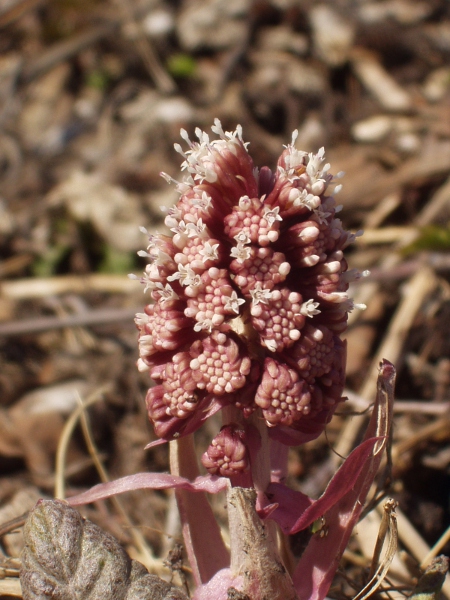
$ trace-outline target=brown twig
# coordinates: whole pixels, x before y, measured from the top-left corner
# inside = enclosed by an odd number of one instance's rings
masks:
[[[44,3],[47,0],[10,0],[3,3],[3,6],[0,6],[0,27],[5,27],[18,19],[28,11]]]
[[[133,320],[134,316],[142,308],[134,309],[127,308],[123,309],[100,309],[64,317],[44,317],[36,319],[23,320],[0,324],[0,337],[6,337],[35,334],[50,330],[81,326],[96,325],[101,325]]]
[[[176,91],[176,84],[172,78],[162,65],[149,39],[144,33],[132,10],[130,3],[124,0],[115,0],[116,4],[122,13],[124,22],[131,41],[135,44],[137,50],[146,68],[159,91],[164,94],[169,94]]]
[[[29,511],[4,523],[0,525],[0,538],[5,535],[23,526],[28,516],[29,512]]]
[[[64,40],[53,45],[47,50],[42,53],[39,57],[29,63],[24,65],[22,72],[19,78],[20,82],[27,83],[46,72],[58,64],[65,61],[114,32],[118,28],[119,24],[113,20],[91,28],[66,40]]]

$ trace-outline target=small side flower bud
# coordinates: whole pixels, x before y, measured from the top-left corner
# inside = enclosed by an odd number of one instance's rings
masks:
[[[211,474],[229,477],[235,476],[243,473],[247,471],[249,467],[248,454],[245,442],[245,432],[235,424],[230,424],[223,427],[218,434],[213,440],[208,449],[203,455],[201,460],[203,465]]]

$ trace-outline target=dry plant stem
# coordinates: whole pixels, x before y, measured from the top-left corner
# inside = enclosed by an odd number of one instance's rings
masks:
[[[164,94],[169,94],[176,91],[176,84],[169,74],[163,67],[155,51],[148,38],[144,33],[140,25],[133,14],[132,6],[129,2],[122,0],[116,0],[116,4],[122,13],[124,21],[128,29],[132,34],[133,40],[145,66],[159,91]]]
[[[372,181],[368,181],[364,189],[364,204],[368,206],[378,201],[389,194],[397,192],[402,187],[440,175],[448,175],[450,150],[450,142],[446,139],[437,141],[433,140],[429,143],[424,144],[422,150],[413,157],[404,161],[402,165],[391,173],[385,173],[382,179],[375,177]],[[361,204],[361,189],[359,186],[346,197],[346,206],[355,206],[358,200]],[[415,224],[424,225],[417,218]],[[434,195],[427,206],[430,206],[434,199]],[[441,188],[436,192],[435,196],[440,193]],[[427,208],[422,212],[427,212]]]
[[[376,203],[366,218],[363,223],[363,228],[365,232],[369,228],[375,229],[380,227],[383,222],[401,203],[401,194],[397,192],[392,194],[389,194],[380,201]]]
[[[436,421],[422,428],[416,433],[405,439],[397,443],[393,448],[393,458],[394,462],[400,459],[403,454],[410,451],[419,444],[425,442],[438,436],[442,438],[448,437],[450,434],[450,420],[447,415],[445,415]]]
[[[175,490],[181,520],[183,537],[185,542],[186,550],[196,586],[208,581],[214,576],[216,572],[228,566],[230,558],[221,536],[219,528],[205,493],[199,492],[195,494],[182,490]],[[193,481],[199,474],[195,445],[192,434],[170,442],[170,465],[171,473]]]
[[[365,281],[370,282],[385,282],[403,280],[413,276],[419,269],[423,268],[424,264],[438,273],[446,273],[450,268],[450,258],[448,253],[440,252],[428,252],[422,251],[413,258],[406,260],[399,264],[390,268],[378,267],[371,267],[370,274]]]
[[[352,600],[364,600],[374,593],[379,587],[386,576],[397,549],[398,539],[396,520],[394,512],[396,504],[392,499],[385,502],[383,509],[384,511],[376,546],[374,552],[374,556],[369,575],[370,579],[366,585]],[[387,534],[388,538],[387,547],[383,558],[379,564],[378,563],[382,548]]]
[[[370,359],[369,353],[375,341],[377,335],[377,331],[373,324],[383,317],[385,309],[386,299],[386,293],[380,292],[373,296],[364,313],[365,317],[363,322],[360,321],[356,323],[356,327],[350,328],[345,335],[349,350],[347,354],[346,373],[348,377],[360,373],[363,369],[365,370]]]
[[[20,558],[16,558],[10,557],[4,555],[0,551],[0,578],[7,578],[9,577],[14,578],[19,576],[21,564]]]
[[[92,310],[78,314],[67,316],[43,317],[34,319],[9,322],[0,324],[0,336],[6,337],[35,334],[51,330],[93,325],[98,325],[122,322],[129,322],[137,309],[106,309]]]
[[[393,538],[395,543],[395,551],[397,546],[397,528],[395,514],[396,502],[390,498],[383,504],[383,514],[376,544],[373,555],[373,559],[369,575],[370,579],[374,576],[377,570],[377,564],[380,559],[382,549],[385,541],[386,535]],[[389,562],[392,562],[392,556]]]
[[[9,533],[17,529],[21,528],[24,524],[28,515],[28,511],[23,514],[8,521],[0,525],[0,538]],[[0,575],[2,572],[0,566]]]
[[[402,543],[411,553],[414,558],[419,562],[429,553],[429,546],[413,526],[409,520],[402,511],[401,509],[397,509],[397,518],[399,530],[399,536]]]
[[[385,227],[374,229],[364,229],[364,245],[373,244],[390,244],[399,240],[404,239],[405,236],[409,236],[413,233],[417,233],[417,229],[413,227],[398,226],[396,227],[393,226],[389,227]]]
[[[444,218],[448,217],[448,200],[450,192],[450,179],[449,177],[441,187],[437,189],[433,196],[420,213],[415,220],[415,224],[419,227],[422,227],[430,223],[437,218],[443,218],[444,213]],[[416,236],[419,235],[417,231]]]
[[[415,412],[420,414],[424,414],[436,416],[444,416],[448,414],[450,409],[450,402],[441,402],[416,399],[412,400],[396,400],[394,406],[394,413],[397,414]],[[345,388],[344,393],[348,398],[347,405],[359,413],[366,411],[371,405],[369,401],[351,390]]]
[[[391,76],[380,63],[376,55],[362,48],[354,48],[351,54],[351,63],[356,76],[371,95],[382,105],[384,109],[393,111],[402,110],[410,110],[412,102],[408,94]]]
[[[23,14],[44,3],[44,0],[11,0],[8,2],[3,2],[0,8],[0,27],[4,27],[19,19]]]
[[[53,45],[36,59],[24,67],[21,77],[21,80],[26,83],[48,71],[56,65],[63,62],[107,36],[113,33],[118,27],[118,23],[114,22],[109,22],[92,28],[68,39]]]
[[[134,543],[140,554],[139,560],[149,568],[155,567],[155,565],[158,561],[155,558],[141,531],[135,526],[129,517],[127,512],[124,508],[121,501],[117,496],[112,496],[111,501],[116,510],[122,517],[129,530]],[[90,455],[96,468],[102,482],[107,483],[110,479],[100,459],[99,453],[94,443],[93,437],[90,426],[88,416],[84,407],[83,400],[79,398],[80,407],[84,409],[81,414],[81,424],[85,441]]]
[[[343,557],[347,562],[360,568],[365,569],[367,568],[367,561],[365,557],[354,551],[347,549],[344,552]]]
[[[411,282],[416,284],[414,290],[410,288],[408,295],[398,309],[384,342],[373,360],[369,375],[360,392],[361,396],[369,398],[375,382],[377,365],[381,357],[387,356],[392,362],[397,363],[401,348],[395,348],[398,356],[394,356],[392,339],[403,332],[402,339],[409,328],[409,323],[402,322],[406,315],[402,314],[403,306],[418,304],[417,311],[423,299],[436,285],[436,276],[424,265],[418,265],[415,276]],[[439,188],[425,207],[417,216],[414,222],[416,229],[412,230],[394,247],[392,252],[383,261],[381,268],[388,270],[398,265],[401,260],[400,250],[412,243],[416,239],[420,232],[419,228],[431,223],[447,206],[450,187],[450,178]],[[351,419],[348,423],[341,435],[341,440],[336,452],[346,455],[352,446],[362,425],[355,419]],[[359,287],[359,293],[355,298],[355,302],[367,302],[378,292],[379,286],[375,281]],[[349,324],[354,322],[360,317],[356,311],[349,316]],[[410,167],[406,164],[402,170],[407,172]],[[410,311],[409,316],[411,320],[415,317]],[[419,295],[414,296],[413,291]]]
[[[415,241],[420,234],[420,229],[432,222],[438,216],[442,214],[448,203],[448,197],[450,189],[450,179],[448,179],[436,192],[421,212],[417,216],[414,221],[415,228],[398,243],[382,262],[379,268],[388,271],[398,266],[402,259],[400,251],[407,246]],[[374,281],[358,287],[358,292],[355,296],[355,302],[369,302],[374,295],[379,291],[379,287]],[[361,313],[355,311],[349,315],[348,323],[351,324],[361,317]],[[424,265],[416,267],[416,272],[419,272]],[[446,171],[449,171],[447,166]]]
[[[6,259],[0,261],[0,277],[5,278],[12,275],[20,272],[33,262],[34,258],[31,254],[19,254]],[[0,118],[0,124],[1,122],[1,116]]]
[[[372,398],[375,389],[378,373],[378,366],[381,359],[385,357],[394,364],[398,363],[405,339],[412,323],[426,296],[431,293],[437,284],[436,278],[433,272],[426,268],[421,268],[408,284],[408,289],[391,322],[385,337],[373,360],[368,377],[359,393],[364,398]],[[361,419],[352,419],[342,433],[335,454],[337,461],[339,455],[345,456],[350,452],[361,426]]]
[[[392,320],[384,340],[375,356],[367,379],[360,393],[363,397],[370,398],[373,394],[376,385],[378,364],[383,357],[397,365],[407,335],[414,319],[425,299],[435,288],[437,285],[436,277],[432,271],[424,267],[418,271],[416,275],[408,282],[403,299]]]
[[[109,390],[109,386],[104,386],[94,391],[83,403],[82,406],[78,406],[73,412],[67,421],[65,425],[60,438],[56,455],[55,474],[55,488],[54,492],[55,498],[61,499],[65,499],[65,466],[67,450],[69,442],[78,421],[83,413],[89,406],[94,404],[102,398],[102,394]]]
[[[421,568],[427,567],[431,562],[439,553],[442,549],[450,540],[450,526],[444,533],[434,545],[429,552],[422,561]]]
[[[8,578],[0,580],[0,596],[1,598],[10,596],[15,597],[22,598],[22,589],[18,578]]]
[[[21,300],[35,298],[45,298],[52,295],[56,295],[68,293],[78,293],[82,294],[94,291],[114,293],[136,293],[136,283],[125,276],[115,275],[93,274],[80,276],[73,275],[47,278],[26,278],[2,282],[0,288],[0,296],[12,300]]]
[[[359,550],[366,561],[366,566],[373,564],[374,549],[376,542],[380,535],[381,525],[382,519],[385,515],[383,504],[379,503],[376,507],[369,510],[362,520],[358,523],[357,530],[357,542]],[[395,585],[401,585],[410,580],[410,573],[406,567],[400,554],[396,553],[393,558],[389,570],[389,578],[390,582],[395,582]],[[376,493],[373,485],[369,493],[372,495]]]
[[[256,493],[254,489],[237,487],[228,489],[227,499],[230,531],[231,553],[231,568],[233,576],[243,576],[243,591],[252,598],[269,598],[273,600],[298,600],[291,578],[278,555],[275,532],[270,521],[262,523],[255,509]]]
[[[425,567],[424,560],[430,552],[429,546],[412,525],[408,519],[401,510],[397,507],[397,515],[399,538],[402,543],[409,551],[414,558]],[[450,576],[447,574],[445,581],[443,585],[442,589],[446,596],[450,599]]]

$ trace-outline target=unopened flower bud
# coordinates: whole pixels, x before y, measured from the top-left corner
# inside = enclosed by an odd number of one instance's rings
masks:
[[[203,455],[201,460],[203,465],[211,474],[229,477],[239,475],[248,470],[249,465],[247,448],[245,444],[245,435],[244,431],[234,424],[223,426],[218,435],[213,440],[208,449]]]

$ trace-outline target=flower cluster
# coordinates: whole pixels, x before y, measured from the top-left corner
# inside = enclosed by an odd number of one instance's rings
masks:
[[[181,184],[162,174],[167,180],[175,183],[181,196],[178,202],[167,214],[165,222],[172,235],[149,235],[148,251],[141,253],[150,259],[142,279],[154,302],[136,317],[140,349],[139,369],[149,372],[156,385],[149,390],[146,401],[149,415],[159,438],[172,439],[195,430],[207,416],[227,406],[238,407],[244,420],[257,411],[278,440],[301,439],[301,435],[319,432],[332,415],[343,391],[345,366],[345,345],[339,336],[346,327],[347,315],[354,305],[347,293],[349,282],[357,276],[349,270],[342,252],[356,237],[343,229],[333,195],[327,194],[328,186],[336,182],[324,161],[324,149],[315,154],[299,151],[295,146],[297,131],[281,154],[275,172],[265,167],[258,171],[250,158],[239,125],[235,132],[225,132],[217,119],[212,129],[218,139],[211,140],[206,133],[196,129],[198,142],[191,141],[185,131],[180,132],[189,147],[185,152],[177,143],[174,148],[183,155],[182,169],[189,174]],[[224,445],[218,440],[215,454],[220,454]],[[240,452],[235,464],[243,462]]]
[[[235,424],[224,425],[219,433],[214,439],[202,458],[202,462],[206,469],[213,475],[218,474],[227,477],[238,475],[248,470],[249,466],[247,448],[245,442],[245,431],[241,429]]]

